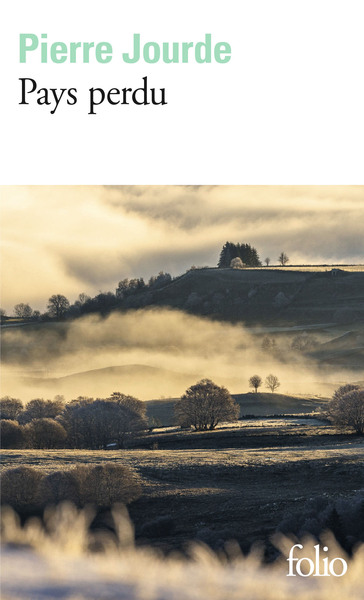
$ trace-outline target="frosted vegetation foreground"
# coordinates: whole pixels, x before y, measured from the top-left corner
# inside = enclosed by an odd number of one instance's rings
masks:
[[[55,509],[48,509],[46,521],[48,534],[37,519],[30,520],[25,529],[21,528],[14,512],[5,509],[3,516],[3,573],[2,600],[54,599],[81,600],[117,599],[122,600],[184,600],[208,598],[214,600],[238,599],[265,600],[291,600],[294,594],[295,599],[336,600],[343,599],[358,600],[363,597],[362,578],[364,563],[364,546],[357,547],[352,559],[348,560],[348,573],[343,577],[287,578],[287,563],[284,558],[274,565],[262,567],[258,548],[245,558],[233,543],[227,544],[224,553],[217,555],[202,545],[191,546],[189,561],[176,554],[164,559],[152,550],[135,548],[132,527],[123,508],[114,509],[113,515],[117,536],[95,534],[91,537],[87,529],[93,514],[88,510],[77,510],[71,505],[64,504]],[[336,545],[332,537],[328,534],[322,540],[329,545],[331,557],[341,556],[348,559]],[[275,543],[286,557],[293,542],[283,536],[275,538]],[[313,539],[305,539],[305,556],[313,558]],[[87,549],[96,545],[101,552],[89,553]]]

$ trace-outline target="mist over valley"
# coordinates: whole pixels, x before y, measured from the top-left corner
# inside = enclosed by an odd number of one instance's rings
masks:
[[[282,392],[328,396],[342,382],[363,380],[364,334],[364,272],[341,271],[333,277],[332,271],[260,269],[194,269],[154,291],[149,305],[142,308],[125,308],[122,299],[120,309],[111,310],[107,315],[89,314],[73,320],[20,324],[3,328],[3,393],[29,399],[37,396],[63,394],[68,400],[83,395],[102,397],[116,390],[145,399],[180,396],[188,386],[206,376],[227,387],[233,394],[248,391],[248,378],[256,372],[266,375],[273,372],[279,377]],[[134,295],[134,302],[138,303],[138,295]]]

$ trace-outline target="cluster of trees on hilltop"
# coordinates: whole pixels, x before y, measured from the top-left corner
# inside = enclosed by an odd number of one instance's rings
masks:
[[[93,297],[81,292],[73,305],[64,294],[54,294],[48,299],[47,310],[43,313],[34,309],[27,303],[22,302],[15,305],[13,311],[13,316],[26,322],[71,319],[90,313],[96,313],[105,316],[115,309],[138,309],[153,305],[160,290],[172,282],[174,278],[167,272],[160,271],[157,275],[150,277],[147,282],[142,278],[125,278],[120,280],[114,292],[101,292]],[[262,263],[256,249],[251,244],[226,242],[221,251],[218,263],[218,268],[228,268],[261,267]],[[219,300],[214,297],[209,298],[208,290],[204,297],[200,297],[192,291],[189,297],[180,303],[179,308],[206,315],[221,311]],[[290,260],[283,251],[278,258],[279,263],[283,266]],[[5,322],[9,318],[4,310],[0,308],[0,321]],[[264,261],[268,267],[271,259],[267,258]],[[193,265],[188,271],[196,269]],[[217,294],[210,294],[211,297]]]
[[[262,263],[259,257],[257,250],[249,244],[226,242],[221,251],[218,263],[218,268],[227,268],[231,267],[235,268],[250,267],[261,267]],[[277,260],[280,265],[283,266],[287,265],[289,261],[289,257],[285,252],[281,252]],[[267,267],[271,264],[271,260],[268,256],[264,261]]]
[[[236,258],[240,258],[244,266],[253,267],[257,267],[262,266],[257,250],[249,244],[241,244],[239,243],[235,244],[231,242],[226,242],[223,247],[221,251],[219,260],[218,265],[219,268],[227,268],[231,266],[231,261]]]

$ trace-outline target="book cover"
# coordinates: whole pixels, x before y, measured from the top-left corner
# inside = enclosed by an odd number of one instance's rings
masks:
[[[5,8],[1,36],[3,87],[1,98],[1,318],[2,352],[1,414],[2,594],[3,599],[215,599],[362,598],[364,537],[364,268],[363,103],[363,7],[359,1],[194,1],[65,1],[60,5],[42,0],[18,1]]]

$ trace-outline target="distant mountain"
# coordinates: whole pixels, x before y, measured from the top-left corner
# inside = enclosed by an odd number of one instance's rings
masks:
[[[23,383],[44,394],[63,394],[71,398],[75,398],[80,395],[94,397],[107,397],[114,391],[119,391],[142,398],[158,397],[166,393],[168,389],[175,392],[180,390],[180,394],[197,380],[196,375],[176,372],[160,368],[137,364],[114,366],[80,372],[57,378],[24,378]]]
[[[142,399],[146,399],[170,396],[180,396],[189,387],[202,378],[201,374],[176,372],[176,371],[139,364],[114,366],[80,372],[57,378],[31,377],[24,377],[21,382],[32,390],[32,394],[47,395],[63,394],[70,399],[80,396],[101,397],[107,397],[114,391],[118,391],[135,396]],[[225,381],[219,379],[219,385],[226,385],[239,382],[234,380]]]

